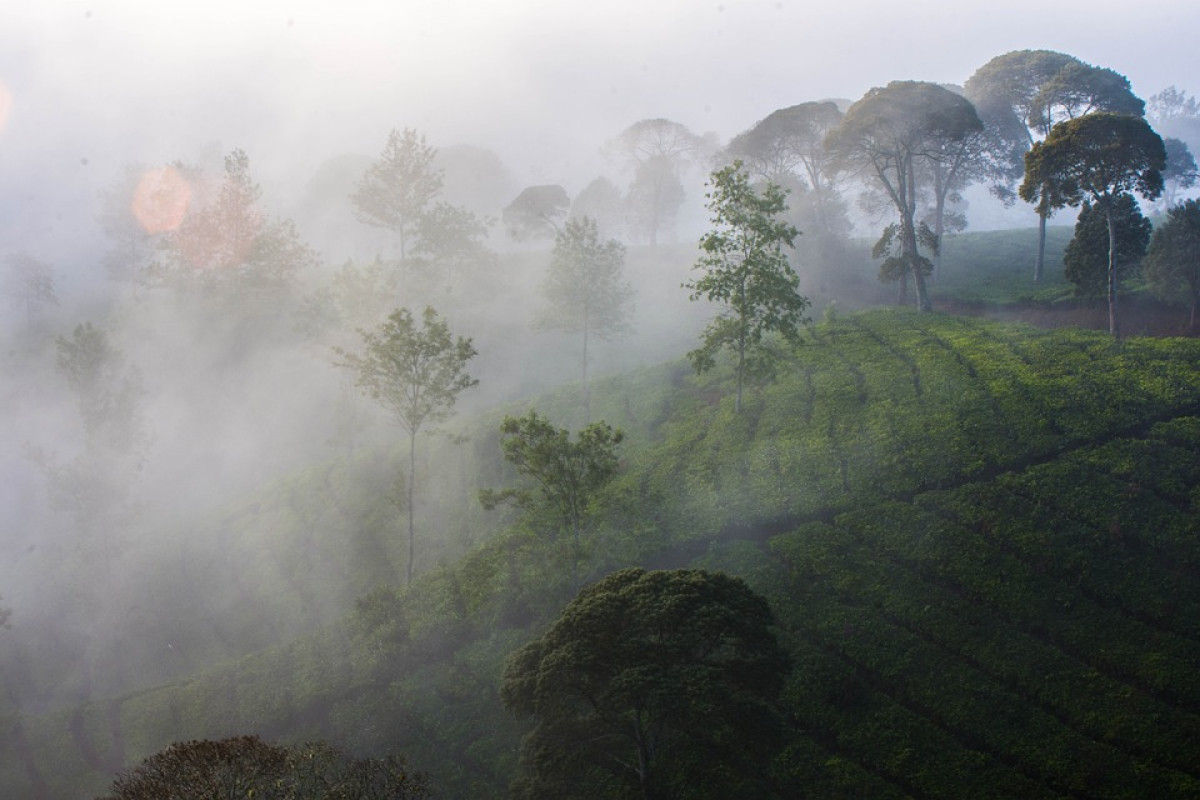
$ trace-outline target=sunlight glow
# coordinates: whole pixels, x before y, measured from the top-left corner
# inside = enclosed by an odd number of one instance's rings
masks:
[[[0,80],[0,132],[3,132],[6,126],[13,102],[13,97],[12,93],[4,83]]]
[[[190,203],[192,193],[190,185],[177,169],[170,165],[146,171],[138,182],[132,202],[131,210],[138,222],[148,233],[155,234],[177,229],[183,221]]]

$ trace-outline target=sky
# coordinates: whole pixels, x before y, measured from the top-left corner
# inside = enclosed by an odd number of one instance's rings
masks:
[[[1023,48],[1057,49],[1126,74],[1143,98],[1173,84],[1193,94],[1200,91],[1200,60],[1194,50],[1200,7],[1194,0],[1148,0],[1139,4],[1101,0],[1011,0],[1002,4],[844,0],[822,4],[792,0],[416,0],[316,2],[213,0],[192,4],[145,0],[0,2],[0,233],[7,249],[41,248],[51,260],[78,257],[78,238],[93,222],[95,198],[127,163],[160,164],[216,149],[246,148],[259,181],[296,193],[325,159],[344,153],[379,154],[391,128],[416,127],[437,147],[468,143],[496,151],[520,182],[563,183],[573,194],[607,167],[598,151],[605,141],[640,118],[665,117],[726,140],[776,109],[813,99],[857,97],[896,78],[961,83],[992,56]]]

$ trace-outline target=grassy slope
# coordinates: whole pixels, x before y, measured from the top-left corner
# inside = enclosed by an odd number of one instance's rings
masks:
[[[781,770],[792,791],[824,796],[919,797],[1195,797],[1200,791],[1200,550],[1195,535],[1200,518],[1200,344],[1179,340],[1131,340],[1119,345],[1086,331],[1047,332],[945,316],[891,311],[851,315],[825,324],[774,384],[753,396],[742,416],[731,413],[727,375],[695,380],[680,363],[624,374],[597,387],[592,413],[628,430],[627,466],[591,539],[590,575],[628,564],[712,566],[743,574],[771,599],[798,665],[785,702],[796,732]],[[503,796],[521,728],[499,710],[494,687],[505,656],[570,596],[554,546],[518,526],[492,536],[461,561],[426,575],[410,592],[375,592],[348,623],[166,687],[50,716],[9,722],[0,738],[0,788],[5,796],[62,797],[100,789],[115,764],[137,760],[174,739],[251,732],[290,738],[321,736],[358,750],[396,748],[435,775],[450,797]],[[319,507],[329,477],[279,496],[283,515],[298,496]],[[555,416],[569,417],[573,392],[540,405]],[[476,471],[489,486],[506,477],[481,458]]]

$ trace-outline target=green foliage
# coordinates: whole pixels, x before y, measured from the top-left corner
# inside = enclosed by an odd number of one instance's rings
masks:
[[[409,772],[399,757],[352,759],[321,742],[285,747],[267,744],[254,735],[234,738],[177,743],[145,760],[141,765],[119,776],[103,800],[162,800],[166,798],[228,800],[251,798],[262,800],[398,800],[431,796],[425,776]]]
[[[519,473],[534,480],[543,504],[552,510],[558,524],[571,534],[574,551],[571,559],[573,576],[580,554],[580,533],[588,518],[594,511],[593,505],[599,492],[613,479],[620,467],[615,448],[624,440],[624,433],[604,422],[593,423],[582,429],[573,444],[566,429],[557,428],[531,409],[526,416],[519,418],[506,416],[501,424],[502,448],[506,460],[513,464]],[[483,490],[479,498],[486,508],[494,508],[502,502],[511,501],[527,509],[534,509],[534,497],[526,490],[510,489],[501,491]]]
[[[767,335],[778,334],[790,345],[797,345],[809,300],[796,292],[799,280],[782,248],[791,246],[800,232],[779,217],[787,209],[785,194],[779,186],[769,183],[760,192],[752,184],[740,161],[712,173],[708,202],[713,229],[700,239],[701,255],[695,266],[704,275],[685,284],[692,300],[704,299],[722,304],[722,313],[705,329],[701,347],[687,354],[697,372],[706,372],[714,366],[717,352],[728,347],[736,352],[737,408],[741,407],[743,381],[748,377],[762,378],[771,376],[777,357],[767,342]]]
[[[1074,284],[1078,295],[1091,298],[1103,296],[1106,291],[1109,253],[1108,225],[1105,215],[1090,202],[1084,201],[1075,226],[1075,234],[1064,253],[1063,260],[1065,277]],[[1151,236],[1152,224],[1142,214],[1137,202],[1131,195],[1123,194],[1113,199],[1111,211],[1117,239],[1117,278],[1119,282],[1136,274]]]
[[[590,389],[587,370],[589,339],[595,337],[606,340],[630,332],[629,320],[632,310],[633,288],[623,277],[625,258],[625,247],[613,238],[601,243],[595,220],[585,217],[578,219],[569,219],[556,235],[550,266],[542,286],[542,292],[547,304],[534,323],[541,330],[552,329],[581,334],[582,344],[582,376],[586,418],[590,418]]]
[[[983,131],[983,125],[971,103],[963,97],[939,85],[916,81],[893,81],[886,86],[873,88],[850,107],[838,128],[830,133],[827,143],[842,168],[867,175],[894,206],[899,217],[901,278],[905,281],[910,274],[915,283],[917,308],[923,312],[931,309],[918,251],[916,215],[916,200],[921,191],[930,187],[919,185],[928,167],[942,153],[970,148],[975,136]],[[907,283],[901,282],[902,293]]]
[[[412,313],[405,309],[396,309],[377,331],[361,331],[365,352],[356,354],[337,348],[337,353],[344,359],[340,365],[355,371],[358,387],[386,408],[409,435],[409,462],[406,505],[408,516],[409,548],[406,571],[406,580],[411,581],[413,569],[415,532],[413,507],[416,470],[416,438],[424,423],[446,420],[451,412],[459,393],[479,383],[466,372],[466,363],[477,354],[469,338],[452,338],[447,323],[439,317],[431,306],[423,312],[422,329],[418,330]]]
[[[1121,194],[1136,192],[1151,200],[1162,192],[1162,171],[1166,165],[1166,154],[1161,138],[1139,117],[1110,113],[1094,113],[1055,125],[1044,142],[1036,143],[1027,155],[1025,179],[1019,190],[1021,198],[1043,211],[1078,205],[1086,198],[1101,202]]]
[[[1157,295],[1166,298],[1175,298],[1183,294],[1192,307],[1191,317],[1193,329],[1196,323],[1197,308],[1200,304],[1200,201],[1192,199],[1168,210],[1167,219],[1156,228],[1150,241],[1143,267],[1145,277]]]
[[[767,603],[738,578],[695,570],[649,572],[628,568],[584,589],[542,636],[521,648],[508,662],[501,691],[504,704],[519,716],[532,716],[537,723],[522,745],[522,776],[514,786],[516,797],[714,798],[736,796],[771,797],[765,766],[780,746],[782,727],[772,708],[788,669],[788,659],[771,633],[772,615]]]
[[[1042,215],[1067,205],[1076,206],[1088,198],[1105,217],[1110,236],[1106,269],[1110,335],[1119,335],[1117,311],[1117,276],[1118,252],[1114,227],[1118,198],[1136,192],[1149,199],[1155,199],[1163,189],[1162,171],[1166,165],[1165,149],[1161,139],[1141,117],[1106,112],[1089,114],[1057,124],[1044,141],[1036,143],[1026,156],[1026,174],[1019,191],[1021,199],[1034,204]]]
[[[364,348],[362,354],[350,353],[340,348],[336,351],[342,359],[341,365],[355,371],[358,387],[388,410],[410,435],[414,436],[426,422],[436,422],[448,419],[459,393],[479,383],[465,371],[467,362],[477,354],[470,339],[461,337],[453,338],[446,323],[432,307],[426,307],[422,316],[422,326],[420,330],[412,313],[406,309],[397,309],[375,330],[361,330]]]
[[[405,260],[408,254],[407,245],[417,221],[442,190],[442,171],[433,164],[438,151],[426,144],[425,137],[413,129],[406,128],[402,131],[392,130],[380,158],[376,160],[363,176],[350,197],[356,219],[366,224],[391,230],[399,237],[401,262]]]
[[[626,431],[621,467],[589,517],[590,572],[642,565],[726,570],[771,602],[778,640],[794,664],[776,709],[788,720],[778,759],[755,767],[779,782],[781,796],[1190,798],[1196,796],[1200,709],[1196,621],[1199,617],[1200,423],[1200,347],[1192,339],[1112,341],[1100,332],[1048,331],[965,318],[891,310],[840,315],[816,328],[814,338],[740,414],[719,401],[726,376],[693,377],[683,362],[598,381],[596,407]],[[423,572],[408,586],[370,592],[352,617],[282,646],[211,668],[174,684],[52,714],[11,717],[0,742],[0,787],[13,796],[33,796],[39,779],[46,796],[91,796],[122,757],[136,760],[182,738],[220,738],[237,729],[324,740],[366,755],[403,752],[436,776],[441,797],[501,798],[516,773],[520,736],[530,728],[503,711],[499,697],[506,655],[544,634],[571,591],[561,563],[523,523],[501,531],[478,523],[478,544],[464,557]],[[387,577],[388,552],[370,528],[391,480],[372,467],[390,460],[362,453],[356,468],[319,468],[253,500],[220,520],[238,554],[258,567],[256,600],[276,619],[317,618],[307,595],[352,581],[361,593]],[[427,513],[451,521],[471,485],[493,485],[503,466],[495,440],[480,432],[463,487]],[[554,414],[568,414],[575,397],[566,391],[539,401]],[[250,530],[275,531],[260,547],[247,549]],[[282,555],[294,538],[306,555]]]

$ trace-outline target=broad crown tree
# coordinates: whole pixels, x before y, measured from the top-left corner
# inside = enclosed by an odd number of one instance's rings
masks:
[[[941,86],[927,82],[898,81],[872,89],[849,108],[841,124],[829,135],[828,143],[845,168],[861,173],[878,184],[895,208],[899,217],[900,258],[908,265],[899,275],[904,280],[911,276],[915,282],[917,307],[923,311],[931,309],[925,278],[926,272],[918,250],[918,229],[916,217],[920,193],[918,183],[923,167],[942,158],[960,142],[981,131],[983,126],[972,104],[965,98]]]
[[[1024,153],[1035,143],[1044,139],[1057,123],[1090,113],[1101,112],[1141,115],[1145,105],[1133,94],[1127,79],[1111,70],[1086,64],[1073,56],[1051,50],[1016,50],[993,58],[977,70],[965,83],[965,93],[977,107],[1001,153],[1010,161],[1008,187],[1023,179]],[[1039,210],[1039,231],[1037,256],[1034,268],[1034,281],[1042,280],[1045,260],[1045,231],[1049,210]]]
[[[1035,205],[1041,213],[1068,206],[1076,207],[1086,199],[1105,217],[1108,233],[1107,285],[1110,334],[1119,336],[1117,305],[1117,263],[1119,255],[1116,221],[1117,198],[1124,194],[1137,193],[1148,199],[1155,199],[1163,189],[1162,171],[1166,165],[1166,153],[1162,140],[1141,117],[1101,112],[1082,116],[1056,125],[1044,141],[1035,144],[1027,154],[1025,179],[1019,190],[1022,199]]]
[[[535,725],[521,746],[521,775],[512,788],[517,798],[668,798],[771,797],[767,766],[782,744],[783,727],[774,707],[790,668],[789,659],[774,637],[772,613],[766,601],[738,578],[700,570],[656,571],[625,569],[585,588],[542,635],[511,656],[506,666],[500,695],[506,707],[520,717],[532,717]]]

